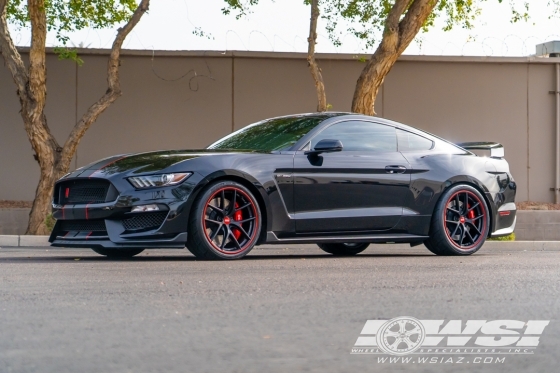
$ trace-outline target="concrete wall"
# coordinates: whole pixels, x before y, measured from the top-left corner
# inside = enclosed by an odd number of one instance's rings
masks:
[[[88,132],[79,147],[74,166],[79,167],[100,158],[120,153],[175,148],[201,148],[218,138],[253,122],[272,116],[314,111],[316,107],[314,88],[303,53],[224,52],[156,52],[154,59],[149,51],[124,51],[121,72],[123,96],[101,116]],[[560,59],[449,57],[405,56],[401,58],[387,78],[376,102],[377,115],[412,125],[453,141],[496,141],[504,144],[507,158],[519,186],[518,201],[526,200],[552,202],[555,196],[549,189],[554,186],[555,154],[555,96],[548,93],[555,88],[554,63]],[[48,102],[46,111],[50,128],[62,144],[76,120],[106,89],[106,50],[85,50],[80,53],[85,62],[81,68],[68,61],[59,61],[52,53],[48,57]],[[0,199],[32,200],[38,176],[38,169],[23,128],[13,82],[6,68],[0,68]],[[355,83],[364,65],[352,55],[319,55],[329,101],[335,111],[349,111]]]

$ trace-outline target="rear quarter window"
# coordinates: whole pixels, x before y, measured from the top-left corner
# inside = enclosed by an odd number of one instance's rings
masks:
[[[431,150],[434,145],[433,141],[422,136],[406,131],[398,129],[397,131],[398,147],[399,151],[424,151]]]

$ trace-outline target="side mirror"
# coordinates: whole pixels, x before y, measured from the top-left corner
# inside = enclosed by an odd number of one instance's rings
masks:
[[[343,146],[342,142],[338,140],[328,139],[323,139],[318,142],[315,146],[313,150],[307,151],[304,153],[307,155],[314,155],[326,152],[337,152],[343,150]]]

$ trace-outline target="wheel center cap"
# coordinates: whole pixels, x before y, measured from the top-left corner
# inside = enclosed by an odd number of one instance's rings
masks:
[[[463,216],[461,216],[459,220],[461,224],[462,223],[465,223],[465,217]]]
[[[229,225],[230,223],[230,218],[226,216],[225,218],[224,216],[224,221],[223,219],[224,224]]]

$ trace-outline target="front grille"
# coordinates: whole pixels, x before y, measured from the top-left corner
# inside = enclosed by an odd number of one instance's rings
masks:
[[[91,180],[88,179],[84,180],[75,180],[61,183],[58,187],[58,196],[59,203],[64,205],[69,204],[83,204],[102,203],[106,202],[108,193],[111,185],[108,181],[102,180]]]
[[[167,212],[156,212],[152,213],[143,213],[124,220],[121,222],[126,230],[131,231],[147,229],[154,229],[160,227],[163,223],[167,215]]]
[[[105,222],[102,218],[98,220],[61,220],[61,230],[66,232],[73,231],[78,231],[97,232],[101,231],[106,232]]]

